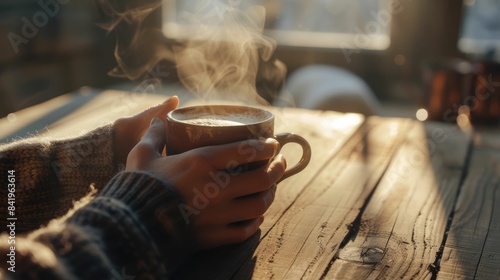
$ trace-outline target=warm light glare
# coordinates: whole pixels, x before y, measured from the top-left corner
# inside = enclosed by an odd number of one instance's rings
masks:
[[[426,110],[422,108],[423,109],[419,109],[416,113],[416,118],[420,121],[424,121],[428,119],[428,114],[427,110]]]
[[[471,127],[470,121],[468,116],[465,114],[460,114],[457,118],[457,123],[460,128],[465,131],[465,130],[469,130]]]
[[[346,114],[344,117],[340,118],[336,118],[332,121],[330,120],[322,126],[330,128],[328,131],[351,131],[353,127],[357,126],[358,125],[363,122],[364,118],[360,115],[356,114]]]
[[[392,135],[396,135],[399,131],[399,127],[398,123],[393,123],[389,126],[388,130],[388,134],[392,136]]]
[[[11,113],[7,115],[7,120],[10,122],[14,122],[18,119],[17,118],[16,114],[12,113]]]

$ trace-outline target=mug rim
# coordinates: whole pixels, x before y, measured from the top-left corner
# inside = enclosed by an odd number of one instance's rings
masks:
[[[166,118],[168,122],[185,125],[185,126],[205,128],[218,127],[216,128],[231,127],[237,127],[257,125],[271,121],[274,119],[274,114],[267,110],[260,108],[241,105],[194,105],[175,109],[167,113]],[[174,117],[174,114],[185,111],[198,109],[204,112],[209,112],[209,108],[221,108],[238,109],[262,112],[268,116],[260,120],[253,122],[239,124],[229,125],[231,126],[223,125],[211,125],[195,124],[186,122],[178,119]]]

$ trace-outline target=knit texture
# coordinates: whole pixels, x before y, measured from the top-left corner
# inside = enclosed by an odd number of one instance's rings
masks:
[[[0,146],[0,191],[1,197],[7,197],[7,170],[14,170],[16,178],[16,216],[20,222],[16,229],[18,233],[30,231],[48,223],[51,219],[62,216],[72,207],[73,203],[87,194],[90,190],[90,185],[94,185],[100,191],[118,170],[114,163],[114,158],[112,146],[112,126],[108,125],[97,129],[79,137],[70,139],[51,141],[41,138],[32,138]],[[7,203],[0,203],[0,213],[6,213]],[[1,232],[5,230],[6,219],[0,219]]]
[[[113,161],[111,127],[107,126],[98,129],[78,138],[48,142],[32,139],[0,147],[0,172],[5,175],[8,170],[15,170],[16,178],[16,262],[15,273],[7,271],[8,263],[0,263],[1,275],[6,279],[168,279],[169,275],[195,244],[193,238],[178,209],[181,200],[177,193],[162,180],[150,174],[142,172],[119,172]],[[9,252],[8,235],[4,232],[0,237],[0,254],[5,255]],[[65,215],[34,231],[51,219],[65,214]],[[87,195],[90,183],[96,186],[93,192]],[[21,236],[19,229],[31,232]],[[7,213],[3,202],[1,212]],[[4,175],[1,182],[7,185]],[[2,194],[6,194],[6,190],[2,188]],[[6,225],[0,230],[5,231]]]

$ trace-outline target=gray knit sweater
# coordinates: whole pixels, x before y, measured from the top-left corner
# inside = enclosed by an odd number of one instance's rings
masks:
[[[193,243],[193,239],[178,210],[180,199],[176,192],[165,182],[147,173],[135,172],[120,172],[120,168],[114,161],[111,126],[105,126],[76,138],[53,141],[34,138],[0,146],[0,186],[1,198],[0,207],[1,219],[0,254],[3,260],[0,264],[0,278],[14,279],[166,279]]]

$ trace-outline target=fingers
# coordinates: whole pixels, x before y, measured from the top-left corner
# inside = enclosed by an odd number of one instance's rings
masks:
[[[204,209],[200,210],[200,218],[193,221],[193,225],[204,227],[218,225],[227,225],[257,218],[265,214],[274,201],[276,190],[276,185],[273,186],[264,191],[243,197],[232,199],[224,203],[224,205],[214,205],[209,209]]]
[[[149,128],[139,143],[148,144],[152,148],[160,154],[163,150],[164,145],[165,147],[166,137],[166,131],[164,123],[160,118],[154,117],[151,121],[150,127]]]
[[[274,138],[270,138],[263,140],[253,139],[244,141],[196,149],[194,151],[206,159],[209,159],[212,166],[219,170],[223,170],[230,169],[242,164],[258,161],[266,161],[273,157],[279,149],[279,144]]]
[[[150,126],[138,144],[133,147],[127,158],[127,162],[126,166],[127,170],[137,169],[141,169],[149,165],[153,159],[160,157],[164,146],[166,141],[165,128],[164,122],[160,119],[156,117],[152,119]]]
[[[272,204],[274,202],[276,190],[276,182],[281,178],[285,171],[286,167],[286,161],[282,155],[277,155],[271,162],[257,169],[233,175],[225,171],[221,170],[212,174],[210,181],[211,185],[215,183],[220,187],[216,197],[205,198],[207,204],[193,220],[192,224],[196,229],[196,238],[201,245],[205,248],[211,248],[223,245],[240,243],[246,240],[256,233],[263,220],[263,216]],[[266,143],[272,148],[263,148],[271,150],[262,153],[266,156],[273,155],[274,149],[273,144]],[[198,195],[203,194],[207,195],[205,191],[197,191]],[[257,155],[256,159],[261,159]]]
[[[257,169],[240,173],[234,175],[222,170],[209,172],[209,181],[206,181],[205,188],[200,188],[200,193],[208,193],[207,186],[213,187],[214,185],[217,189],[217,196],[212,200],[221,201],[229,201],[238,198],[258,193],[265,191],[274,186],[283,175],[286,168],[286,160],[280,153],[272,162]],[[189,165],[193,165],[191,160]],[[208,173],[205,171],[201,173]]]
[[[206,249],[217,247],[224,245],[241,243],[245,241],[254,235],[258,231],[260,226],[264,222],[264,217],[262,216],[255,219],[244,221],[237,224],[229,225],[221,227],[215,228],[210,228],[198,233],[198,237],[197,238],[200,244]]]
[[[283,175],[286,169],[286,159],[279,153],[273,160],[272,162],[258,169],[244,172],[232,177],[230,186],[235,186],[227,188],[228,195],[233,198],[245,196],[266,190],[273,186]]]
[[[239,222],[245,220],[249,220],[257,218],[265,214],[273,202],[275,197],[276,189],[276,185],[273,185],[272,187],[262,192],[247,196],[235,199],[231,202],[230,207],[233,211],[228,212],[226,223],[232,223]]]

